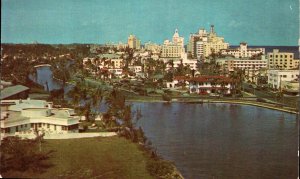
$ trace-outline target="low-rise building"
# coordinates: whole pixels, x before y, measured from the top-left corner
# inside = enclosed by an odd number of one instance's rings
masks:
[[[192,70],[196,70],[197,68],[197,63],[198,63],[197,59],[190,59],[185,58],[181,59],[176,59],[172,60],[173,62],[173,66],[174,68],[178,68],[181,64],[185,67],[187,66],[188,67]],[[172,66],[171,64],[167,62],[166,69],[167,70],[169,70]]]
[[[277,89],[281,91],[282,90],[281,88],[284,81],[288,81],[286,82],[297,80],[299,76],[299,70],[268,70],[267,74],[268,78],[268,83],[272,88]]]
[[[2,89],[1,90],[0,96],[0,100],[9,99],[25,99],[29,96],[28,95],[30,89],[28,87],[21,85],[15,85],[13,86],[9,86]]]
[[[132,72],[137,73],[142,72],[142,66],[138,65],[134,65],[136,66],[129,66],[129,68]]]
[[[46,134],[58,134],[78,132],[79,116],[76,116],[73,109],[65,108],[53,108],[51,102],[47,102],[42,100],[32,100],[29,99],[25,100],[1,100],[1,138],[6,136],[28,134],[33,134],[37,131],[42,132]]]
[[[254,77],[258,73],[260,69],[267,69],[267,60],[263,57],[265,56],[260,56],[263,58],[259,59],[244,58],[238,59],[240,58],[227,58],[229,59],[225,61],[225,70],[226,68],[229,72],[233,72],[236,69],[240,69],[245,70],[245,74],[247,78],[251,81],[252,77]]]
[[[189,87],[189,80],[188,82],[189,77],[183,76],[176,76],[172,79],[174,80],[170,82],[166,82],[166,87],[171,89],[178,88],[183,86],[184,87]]]
[[[233,80],[228,77],[222,76],[198,76],[200,77],[195,77],[190,79],[189,82],[189,89],[190,93],[205,94],[215,93],[222,94],[231,94],[231,90],[232,86],[231,85],[232,81]]]
[[[291,95],[298,95],[299,93],[299,80],[295,80],[291,81],[283,81],[281,84],[282,92],[283,90],[284,94]]]
[[[230,55],[235,57],[236,58],[240,58],[251,57],[255,55],[261,54],[265,54],[265,49],[263,48],[248,48],[248,46],[246,42],[241,42],[239,47],[237,48],[222,49],[221,52],[221,54],[226,55]]]

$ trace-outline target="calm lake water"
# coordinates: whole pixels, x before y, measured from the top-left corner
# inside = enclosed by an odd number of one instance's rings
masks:
[[[263,108],[243,105],[223,104],[198,104],[176,103],[167,104],[163,103],[142,103],[134,102],[133,109],[141,109],[143,117],[137,122],[137,126],[141,126],[152,145],[162,157],[175,163],[177,167],[186,178],[204,179],[217,178],[240,178],[244,179],[253,178],[257,179],[264,178],[278,178],[282,179],[291,178],[297,178],[298,168],[297,148],[298,144],[298,122],[295,115]],[[52,73],[49,67],[38,68],[36,82],[45,86],[46,80],[50,89],[60,89],[60,84],[52,79]]]
[[[138,121],[138,125],[142,127],[146,135],[159,154],[164,158],[174,162],[178,168],[186,178],[292,178],[297,178],[297,168],[298,124],[294,115],[262,108],[249,106],[228,104],[197,104],[175,103],[170,104],[158,103],[134,103],[132,107],[141,109],[143,117]]]

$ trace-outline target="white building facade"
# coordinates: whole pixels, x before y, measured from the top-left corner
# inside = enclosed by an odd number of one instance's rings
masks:
[[[280,88],[284,85],[283,84],[282,82],[287,81],[287,82],[297,80],[299,77],[299,70],[268,70],[267,74],[268,78],[268,83],[272,88],[276,89],[281,90]]]
[[[185,54],[184,45],[184,38],[179,36],[178,30],[176,29],[171,42],[169,40],[165,40],[163,45],[162,46],[162,50],[161,57],[164,58],[179,58],[181,57],[184,52]]]
[[[189,80],[189,92],[192,93],[202,94],[204,95],[212,93],[225,94],[231,94],[231,90],[232,86],[231,85],[232,81],[229,77],[221,76],[198,76],[200,77],[196,77]]]
[[[32,134],[36,131],[42,132],[46,134],[56,134],[71,133],[78,132],[79,116],[76,116],[73,109],[65,108],[52,108],[52,103],[47,102],[42,100],[32,100],[29,99],[25,100],[1,100],[1,137],[4,137],[8,135],[28,134]]]
[[[236,58],[242,58],[251,57],[255,55],[261,54],[265,54],[265,49],[263,48],[248,48],[248,44],[245,42],[241,42],[240,45],[241,46],[237,48],[223,49],[221,50],[221,54],[226,55],[230,55],[235,57]]]

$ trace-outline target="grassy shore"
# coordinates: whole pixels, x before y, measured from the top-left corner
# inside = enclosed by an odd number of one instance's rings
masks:
[[[33,173],[28,171],[24,172],[9,172],[1,175],[4,177],[50,178],[153,178],[147,170],[146,165],[147,161],[151,160],[144,151],[140,150],[138,145],[130,142],[123,138],[116,137],[104,138],[99,137],[95,138],[72,139],[60,140],[46,140],[43,144],[43,150],[54,150],[55,152],[51,154],[50,162],[54,165],[45,172],[43,173]]]

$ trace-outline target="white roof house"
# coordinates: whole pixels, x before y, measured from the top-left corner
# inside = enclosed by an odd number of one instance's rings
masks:
[[[73,109],[65,108],[52,108],[52,103],[41,100],[32,100],[29,99],[25,100],[1,100],[1,109],[4,109],[3,106],[8,106],[6,109],[1,111],[1,138],[6,136],[26,134],[34,134],[35,130],[43,132],[49,134],[58,134],[78,132],[79,116],[76,116]]]

